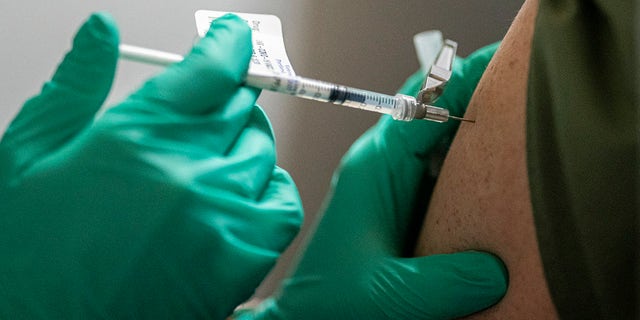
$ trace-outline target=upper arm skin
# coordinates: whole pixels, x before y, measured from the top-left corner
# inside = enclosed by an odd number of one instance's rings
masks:
[[[465,117],[477,120],[474,124],[462,124],[448,154],[432,197],[418,245],[417,254],[422,255],[470,250],[481,250],[494,253],[503,260],[509,272],[509,289],[503,300],[494,307],[472,316],[473,318],[520,319],[552,319],[557,317],[545,279],[535,233],[527,174],[526,157],[525,125],[527,81],[532,38],[537,8],[537,0],[530,0],[525,2],[482,78],[472,98]]]

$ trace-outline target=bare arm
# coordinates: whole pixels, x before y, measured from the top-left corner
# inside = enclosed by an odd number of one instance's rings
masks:
[[[549,293],[544,276],[534,228],[526,165],[525,132],[526,89],[533,30],[537,8],[537,0],[530,0],[525,2],[480,82],[469,106],[466,117],[476,119],[476,124],[462,124],[451,147],[432,198],[418,247],[418,254],[423,255],[477,249],[492,252],[501,257],[509,270],[510,282],[508,293],[498,305],[473,317],[478,318],[520,319],[524,318],[539,319],[557,318]]]

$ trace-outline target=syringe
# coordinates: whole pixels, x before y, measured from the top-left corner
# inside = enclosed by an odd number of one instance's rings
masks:
[[[450,115],[447,109],[420,103],[413,97],[400,94],[393,96],[365,90],[353,88],[322,81],[295,76],[289,77],[253,74],[249,73],[245,80],[245,85],[257,88],[292,95],[297,97],[319,101],[391,115],[394,119],[408,121],[415,119],[424,119],[439,122],[445,122],[451,119],[473,122],[474,121]],[[121,57],[128,60],[164,66],[181,61],[184,58],[180,55],[144,48],[123,44],[119,48]]]

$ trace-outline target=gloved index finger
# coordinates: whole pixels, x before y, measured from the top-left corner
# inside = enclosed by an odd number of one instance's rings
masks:
[[[252,53],[251,31],[248,25],[237,16],[229,14],[213,21],[208,32],[193,48],[183,61],[170,66],[162,73],[146,82],[144,86],[129,98],[136,99],[141,99],[164,105],[177,112],[188,114],[206,114],[221,108],[228,102],[241,86],[246,75]],[[257,89],[254,96],[257,100]]]
[[[40,93],[26,101],[20,112],[12,122],[2,138],[0,149],[6,150],[7,160],[16,173],[25,169],[51,155],[76,138],[91,122],[107,97],[112,85],[115,74],[118,57],[119,32],[116,23],[108,13],[101,12],[91,15],[77,32],[73,40],[73,46],[59,65],[52,79],[44,84]]]

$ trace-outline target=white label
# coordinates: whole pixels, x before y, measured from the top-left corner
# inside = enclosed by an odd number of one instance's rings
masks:
[[[295,72],[286,53],[283,37],[281,23],[280,19],[276,16],[272,15],[239,13],[230,12],[245,20],[252,29],[253,53],[248,73],[259,76],[295,77]],[[228,13],[219,11],[200,10],[195,13],[197,30],[200,37],[204,37],[208,30],[212,21]]]

